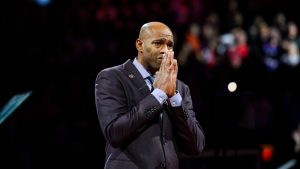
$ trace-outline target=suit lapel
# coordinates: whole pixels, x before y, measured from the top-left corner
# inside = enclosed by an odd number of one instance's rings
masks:
[[[145,96],[151,93],[145,81],[142,76],[137,69],[133,64],[131,60],[127,60],[123,65],[123,67],[125,71],[126,75],[131,82],[136,86],[137,90],[143,94]]]

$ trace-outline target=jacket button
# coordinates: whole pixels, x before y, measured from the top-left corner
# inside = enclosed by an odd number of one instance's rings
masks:
[[[161,168],[165,168],[166,166],[165,162],[161,162],[160,165]]]

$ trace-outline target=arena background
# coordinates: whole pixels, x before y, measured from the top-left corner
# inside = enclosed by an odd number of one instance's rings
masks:
[[[191,158],[182,154],[181,169],[217,169],[221,168],[266,169],[277,168],[284,164],[295,164],[298,154],[295,150],[296,143],[293,137],[300,120],[299,77],[299,63],[291,65],[284,63],[285,51],[281,48],[277,59],[278,66],[265,65],[265,53],[261,52],[263,42],[259,38],[254,22],[257,17],[269,26],[279,27],[275,21],[276,16],[285,16],[280,42],[287,38],[287,24],[293,22],[299,26],[299,7],[291,0],[184,0],[139,1],[135,0],[51,0],[12,0],[1,2],[0,10],[1,36],[0,79],[0,108],[6,104],[10,98],[17,94],[32,91],[31,95],[0,125],[0,169],[13,168],[25,169],[46,168],[104,168],[104,139],[99,128],[94,99],[94,83],[97,73],[104,68],[121,63],[136,56],[135,42],[140,26],[147,21],[161,21],[169,25],[174,32],[176,42],[174,50],[177,58],[187,43],[187,35],[192,25],[196,25],[199,30],[198,44],[200,55],[210,44],[203,30],[214,30],[213,35],[218,49],[215,62],[197,58],[197,51],[189,52],[185,61],[180,62],[179,78],[190,86],[197,118],[204,129],[207,138],[205,151],[199,156]],[[232,65],[224,37],[231,34],[235,27],[246,34],[247,53],[238,65]],[[237,83],[237,90],[233,92],[227,91],[227,85],[231,82]]]

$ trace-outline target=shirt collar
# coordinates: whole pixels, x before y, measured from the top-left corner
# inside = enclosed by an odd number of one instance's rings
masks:
[[[134,66],[138,69],[139,73],[141,74],[144,79],[148,77],[149,75],[150,77],[150,73],[142,66],[144,65],[141,65],[138,61],[136,57],[133,62]]]

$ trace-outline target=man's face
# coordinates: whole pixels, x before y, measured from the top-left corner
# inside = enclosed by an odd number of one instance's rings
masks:
[[[159,70],[163,57],[164,54],[168,51],[173,51],[174,42],[172,32],[167,28],[163,27],[161,28],[157,28],[152,30],[150,34],[145,38],[141,40],[142,42],[142,52],[138,59],[141,64],[149,71],[154,74],[155,74],[155,72]]]

